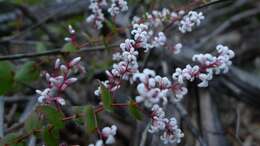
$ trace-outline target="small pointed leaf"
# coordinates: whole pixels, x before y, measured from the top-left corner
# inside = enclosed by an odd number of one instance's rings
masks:
[[[25,122],[25,129],[27,133],[32,133],[34,130],[42,128],[41,127],[41,122],[38,117],[36,113],[34,111]]]
[[[143,119],[143,115],[142,114],[138,108],[136,104],[133,100],[130,100],[128,104],[128,108],[130,113],[132,117],[138,120],[142,120]]]
[[[1,145],[6,146],[25,146],[25,143],[22,141],[21,140],[18,144],[18,140],[20,136],[21,138],[21,135],[17,133],[9,133],[11,134],[7,134],[4,138],[0,140],[0,145],[3,146]]]
[[[15,76],[15,80],[23,83],[31,83],[33,81],[38,79],[39,77],[40,71],[37,64],[35,63],[37,62],[30,61],[22,65],[18,71],[17,71]]]
[[[76,52],[78,49],[71,43],[66,43],[63,48],[63,51],[68,52]]]
[[[14,73],[12,67],[13,69],[13,65],[10,62],[6,61],[0,61],[0,85],[1,83],[0,88],[0,95],[2,95],[11,90],[13,86],[14,82],[14,75],[13,75]]]
[[[49,128],[45,128],[43,131],[43,139],[46,146],[58,146],[59,144],[58,139],[59,141],[59,134],[57,129],[54,129],[56,128],[50,130]]]
[[[106,111],[111,112],[113,111],[112,104],[112,97],[110,91],[101,83],[100,82],[101,90],[101,96],[102,102]]]
[[[97,127],[96,117],[94,109],[91,105],[89,105],[84,108],[85,122],[86,127],[89,132],[94,132]]]
[[[43,113],[45,116],[48,122],[54,126],[55,128],[60,129],[64,128],[64,123],[63,119],[64,115],[55,108],[52,106],[44,105],[39,107],[39,111]]]

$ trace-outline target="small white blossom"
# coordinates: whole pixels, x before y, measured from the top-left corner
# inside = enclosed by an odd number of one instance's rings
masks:
[[[103,24],[102,24],[105,19],[104,16],[104,14],[103,14],[101,6],[106,3],[104,0],[103,1],[95,0],[91,0],[89,7],[89,8],[92,12],[92,14],[86,18],[86,20],[88,23],[92,23],[99,29],[101,29],[103,26]]]
[[[179,54],[181,51],[182,46],[183,47],[181,43],[177,43],[174,47],[174,54]]]
[[[167,97],[170,87],[171,89],[171,84],[170,80],[166,77],[161,77],[157,75],[156,75],[154,71],[146,68],[147,69],[144,69],[142,73],[136,73],[133,75],[133,79],[134,81],[138,81],[140,82],[137,86],[137,90],[139,94],[136,98],[135,97],[137,103],[144,102],[145,107],[150,107],[155,104],[160,103],[158,102],[163,101],[163,104],[166,104],[168,100],[167,101]]]
[[[180,143],[182,137],[184,137],[184,135],[180,129],[178,128],[176,119],[175,118],[171,118],[167,124],[167,130],[165,131],[164,132],[162,136],[160,137],[161,139],[164,143],[165,144],[171,143],[169,144],[176,143]]]
[[[181,20],[179,25],[179,29],[182,33],[191,32],[194,26],[198,26],[202,23],[200,22],[206,17],[204,17],[202,12],[191,11],[189,12],[188,13],[188,14],[184,16],[182,20]]]
[[[87,146],[103,146],[103,141],[101,140],[99,140],[95,143],[97,144],[90,144]]]
[[[163,135],[160,137],[164,144],[173,143],[179,143],[184,135],[180,129],[179,129],[177,124],[177,120],[173,117],[169,119],[165,118],[165,113],[162,108],[155,104],[152,108],[152,119],[151,124],[148,130],[151,133],[160,132],[158,131],[163,131]]]
[[[45,73],[46,80],[48,81],[48,88],[44,89],[43,91],[37,90],[36,89],[36,93],[40,95],[38,98],[38,102],[41,103],[45,103],[49,104],[53,102],[57,103],[61,105],[65,105],[65,100],[61,97],[60,96],[60,92],[62,92],[70,85],[76,82],[77,80],[78,79],[74,77],[70,77],[71,73],[75,70],[84,70],[84,67],[80,64],[79,63],[81,59],[82,58],[79,57],[72,59],[70,62],[65,65],[66,64],[61,64],[61,60],[59,59],[56,60],[54,66],[55,75],[51,76],[49,73]]]
[[[159,47],[164,46],[166,43],[167,39],[164,33],[163,32],[159,32],[158,35],[159,36],[154,37],[153,46],[158,48]]]
[[[120,11],[123,12],[128,10],[127,1],[123,0],[114,0],[110,1],[112,2],[111,6],[108,10],[108,12],[112,15],[110,16],[114,16],[120,13]]]
[[[110,126],[112,127],[104,127],[102,130],[102,136],[105,137],[106,141],[105,139],[105,144],[113,144],[115,141],[114,135],[115,136],[117,131],[117,127],[114,125]]]
[[[75,58],[69,62],[69,66],[73,66],[79,63],[81,59],[81,57],[76,57],[78,58]]]

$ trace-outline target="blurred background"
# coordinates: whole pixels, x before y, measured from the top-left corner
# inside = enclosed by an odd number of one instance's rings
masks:
[[[223,0],[214,3],[214,0],[128,0],[129,12],[119,15],[112,23],[107,23],[103,29],[98,31],[84,21],[90,13],[88,8],[90,0],[1,0],[0,6],[0,137],[13,133],[23,133],[23,124],[37,104],[35,89],[43,89],[46,85],[46,81],[40,76],[42,70],[51,70],[54,61],[58,56],[67,61],[76,56],[81,56],[87,71],[86,76],[79,79],[81,80],[64,93],[68,104],[65,108],[75,106],[90,104],[96,105],[99,101],[93,94],[98,85],[97,80],[106,80],[105,70],[110,69],[112,64],[112,53],[119,50],[117,46],[129,35],[129,25],[134,15],[141,16],[146,12],[168,8],[172,10],[194,10],[203,12],[205,16],[203,24],[190,33],[182,34],[173,26],[168,27],[166,33],[169,40],[174,43],[180,42],[184,45],[180,55],[174,55],[165,49],[157,49],[152,51],[147,58],[141,54],[140,60],[148,60],[139,63],[145,66],[154,69],[158,74],[169,77],[176,67],[181,67],[191,63],[192,55],[199,53],[214,52],[216,45],[221,43],[228,46],[235,51],[236,55],[229,73],[225,75],[216,76],[209,84],[208,88],[202,89],[197,87],[196,83],[188,83],[189,94],[179,103],[166,105],[165,110],[168,115],[175,115],[185,136],[179,146],[200,146],[206,143],[210,146],[260,146],[260,19],[260,0]],[[150,120],[146,118],[142,121],[134,121],[125,110],[120,110],[113,113],[103,113],[99,115],[101,125],[113,124],[118,125],[117,146],[164,146],[158,135],[147,134],[147,124]],[[75,144],[86,145],[91,142],[95,141],[95,137],[89,136],[78,126],[71,121],[61,133],[61,140],[71,145]],[[123,101],[136,95],[135,87],[125,84],[116,94],[118,101]],[[69,23],[76,30],[78,42],[84,46],[79,50],[63,40],[69,35],[68,30]],[[27,146],[42,145],[42,140],[32,136],[26,142]]]

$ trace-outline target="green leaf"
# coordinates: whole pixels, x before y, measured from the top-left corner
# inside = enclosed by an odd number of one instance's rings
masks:
[[[0,61],[0,85],[1,83],[0,88],[0,95],[2,95],[6,93],[12,89],[14,82],[14,77],[13,66],[10,62],[6,61]]]
[[[17,142],[17,141],[20,136],[18,133],[11,133],[7,135],[1,140],[0,145],[3,146],[7,145],[10,146],[26,146],[24,142],[22,141],[18,143]]]
[[[100,82],[101,92],[101,96],[102,102],[104,106],[104,109],[109,112],[112,112],[113,111],[112,104],[112,97],[110,91],[101,83]]]
[[[71,43],[66,43],[63,47],[63,51],[68,52],[76,52],[78,49]]]
[[[57,109],[52,106],[44,105],[39,107],[39,111],[43,113],[45,116],[48,122],[54,126],[55,128],[59,129],[64,128],[64,123],[63,119],[64,115],[60,112],[56,110]]]
[[[43,131],[43,139],[46,146],[58,146],[59,144],[59,134],[57,129],[54,129],[56,128],[50,130],[49,128],[45,128]]]
[[[34,111],[25,122],[25,126],[24,126],[27,133],[31,133],[36,129],[40,129],[41,127],[41,122],[38,117],[36,113]]]
[[[33,81],[38,79],[39,77],[40,71],[37,64],[35,62],[31,61],[28,62],[22,65],[18,71],[17,71],[15,76],[15,80],[23,83],[31,83]]]
[[[84,108],[85,122],[86,127],[89,132],[94,132],[97,127],[96,117],[94,109],[91,105],[89,105]]]
[[[143,119],[143,115],[142,114],[138,108],[136,104],[133,100],[130,100],[128,104],[128,109],[132,117],[138,120],[142,120]]]

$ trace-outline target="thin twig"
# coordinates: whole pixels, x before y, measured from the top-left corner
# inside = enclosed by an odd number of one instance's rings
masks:
[[[4,97],[2,96],[0,96],[0,138],[3,138],[4,134]]]
[[[230,1],[231,2],[234,0],[217,0],[210,2],[197,7],[192,10],[196,10],[201,9],[207,7],[208,7],[212,5],[214,5],[225,2]]]
[[[70,52],[64,51],[61,49],[55,49],[47,51],[40,53],[31,53],[19,54],[4,56],[0,56],[0,61],[7,60],[13,60],[27,58],[32,58],[44,56],[55,55],[63,55],[71,53],[76,53],[74,54],[85,52],[101,51],[104,50],[106,48],[112,48],[118,46],[118,44],[114,45],[107,46],[101,45],[103,46],[97,46],[85,48],[83,48],[75,52]]]
[[[11,36],[4,39],[0,40],[0,43],[6,42],[10,42],[9,41],[21,36],[22,35],[28,34],[31,30],[35,29],[42,25],[46,22],[54,17],[63,11],[68,9],[79,2],[81,1],[76,1],[70,5],[66,5],[65,7],[60,7],[62,8],[57,9],[50,15],[38,21],[33,25],[25,30],[15,34]]]
[[[240,13],[236,15],[235,15],[229,19],[227,20],[218,27],[211,33],[202,39],[201,38],[200,43],[193,45],[195,46],[191,48],[194,50],[196,50],[200,48],[210,41],[210,40],[216,36],[221,33],[229,27],[234,23],[238,21],[242,21],[241,20],[257,14],[260,13],[260,9],[258,8],[254,8],[256,9],[253,9]]]

